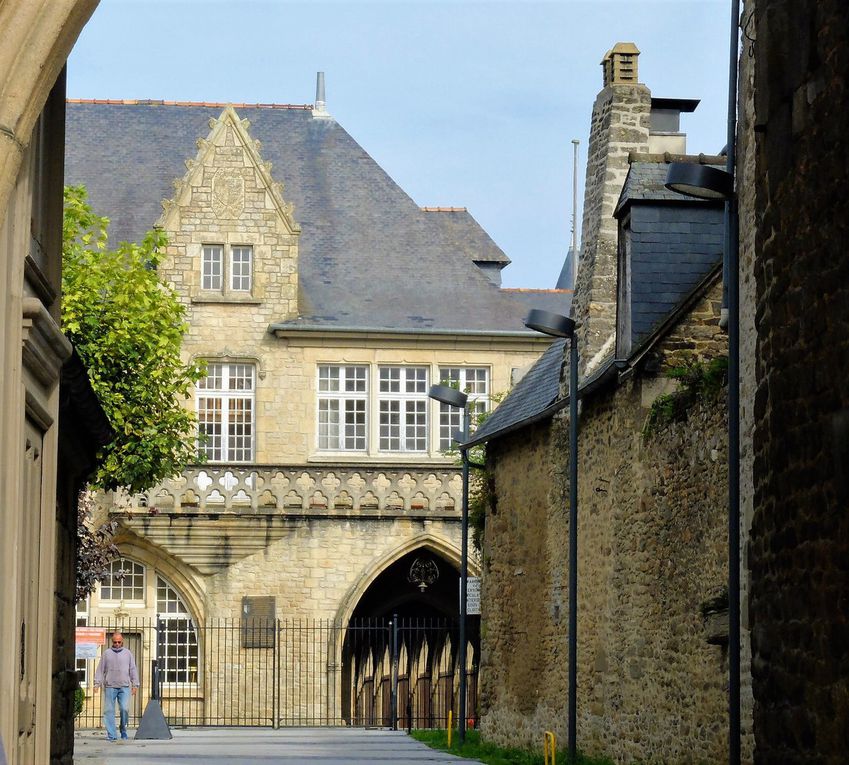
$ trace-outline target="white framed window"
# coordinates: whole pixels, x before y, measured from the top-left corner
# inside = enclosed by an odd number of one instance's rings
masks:
[[[254,457],[255,367],[251,364],[210,362],[207,366],[207,375],[197,382],[196,397],[196,408],[198,419],[198,451],[212,462],[250,462]]]
[[[221,244],[206,244],[202,246],[201,267],[201,287],[203,291],[221,293],[225,292],[250,293],[253,285],[253,248],[249,245],[235,245],[228,248]],[[224,276],[225,272],[230,276],[225,284]]]
[[[323,450],[340,450],[365,451],[367,446],[368,367],[360,365],[318,365],[318,449]]]
[[[379,410],[379,450],[399,452],[426,452],[428,447],[428,366],[384,366],[379,368],[378,404]]]
[[[232,247],[231,251],[230,266],[231,281],[230,284],[232,290],[242,292],[250,292],[252,287],[252,247],[241,245]]]
[[[163,577],[157,574],[157,614],[161,627],[158,638],[157,657],[163,672],[163,682],[167,684],[178,684],[197,683],[199,654],[196,628],[192,618],[175,588]]]
[[[485,367],[440,367],[439,371],[441,384],[453,387],[467,394],[473,431],[478,415],[488,412],[490,405],[489,369]],[[463,428],[463,410],[440,402],[439,407],[439,450],[446,451],[454,448],[453,434]]]
[[[101,583],[100,594],[100,601],[143,604],[145,600],[145,566],[123,557],[110,562],[107,575]]]
[[[220,245],[204,245],[202,249],[202,289],[207,290],[221,291],[223,284],[222,276],[223,272],[224,248]]]

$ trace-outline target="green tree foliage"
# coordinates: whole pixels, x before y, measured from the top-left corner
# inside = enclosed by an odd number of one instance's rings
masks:
[[[186,328],[185,310],[174,291],[159,279],[156,270],[167,241],[163,231],[149,231],[141,244],[122,243],[115,249],[107,248],[107,219],[96,215],[88,203],[85,187],[66,187],[63,235],[63,328],[87,366],[92,386],[117,435],[103,451],[93,485],[105,489],[127,487],[130,492],[142,491],[164,478],[178,474],[186,464],[196,459],[194,414],[182,405],[203,371],[198,365],[182,363],[179,351]]]

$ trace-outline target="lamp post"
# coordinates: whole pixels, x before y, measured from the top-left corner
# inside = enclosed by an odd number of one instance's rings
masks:
[[[459,444],[462,460],[462,497],[460,597],[459,651],[460,676],[458,729],[460,742],[465,742],[466,726],[466,695],[467,691],[466,672],[467,650],[466,641],[468,563],[468,508],[469,486],[469,462],[468,449],[463,445],[469,440],[470,428],[470,413],[467,395],[457,389],[442,385],[432,385],[429,392],[429,397],[448,406],[462,409],[463,423]]]
[[[569,478],[570,502],[569,525],[569,579],[568,583],[569,617],[568,652],[569,656],[568,681],[568,753],[570,763],[576,763],[577,687],[577,570],[578,540],[577,534],[578,518],[577,514],[578,460],[578,355],[575,320],[545,310],[533,309],[523,323],[529,328],[550,336],[568,339],[570,343],[570,374],[569,391],[570,413],[570,445]]]
[[[671,163],[665,184],[670,190],[703,199],[725,199],[724,274],[727,292],[729,373],[728,392],[728,531],[729,651],[729,765],[739,765],[741,756],[740,685],[740,439],[739,424],[740,416],[739,295],[739,222],[737,200],[734,190],[736,147],[737,77],[739,38],[740,0],[732,0],[729,52],[726,159],[726,169],[683,163]]]

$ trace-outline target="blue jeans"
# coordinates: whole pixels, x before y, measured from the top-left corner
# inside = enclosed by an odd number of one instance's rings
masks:
[[[120,728],[121,738],[127,738],[127,727],[129,716],[129,706],[131,695],[131,688],[128,686],[119,688],[107,687],[104,688],[104,710],[103,719],[107,734],[108,740],[115,740],[117,736],[115,725],[115,701],[118,700],[120,715]]]

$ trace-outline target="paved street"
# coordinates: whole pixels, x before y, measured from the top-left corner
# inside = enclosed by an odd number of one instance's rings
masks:
[[[227,729],[206,729],[174,730],[172,740],[111,742],[106,741],[101,731],[79,731],[75,738],[75,765],[222,765],[247,765],[254,763],[321,765],[370,765],[439,764],[470,765],[479,761],[460,758],[433,750],[407,736],[405,732],[348,728],[292,728],[277,730],[249,728]]]

